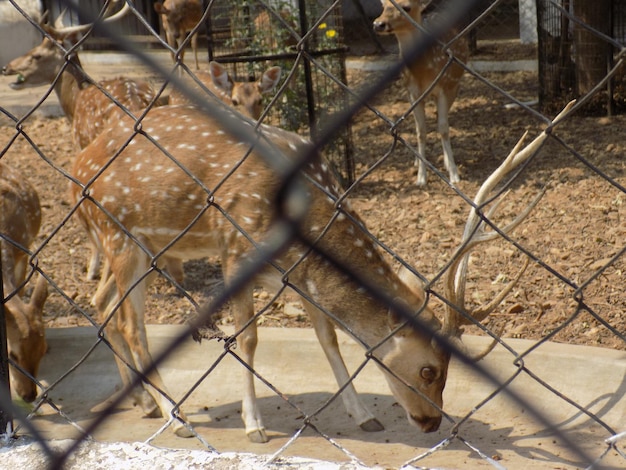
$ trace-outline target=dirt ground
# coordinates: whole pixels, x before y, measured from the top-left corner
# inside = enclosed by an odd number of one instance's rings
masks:
[[[552,140],[521,174],[500,210],[498,220],[511,220],[545,185],[546,194],[524,224],[513,232],[512,238],[534,256],[533,261],[517,287],[487,322],[508,337],[537,339],[552,335],[553,341],[626,349],[626,342],[614,333],[626,330],[623,256],[602,270],[622,250],[626,226],[623,203],[626,198],[620,185],[626,184],[623,133],[626,117],[571,117],[554,132],[571,151]],[[355,188],[351,198],[373,234],[432,282],[434,291],[442,292],[442,281],[437,277],[459,243],[468,209],[467,202],[431,173],[426,189],[414,186],[416,172],[408,151],[399,147]],[[30,117],[22,126],[29,139],[16,135],[15,127],[5,123],[0,128],[0,148],[7,149],[1,160],[25,172],[39,192],[44,208],[44,222],[38,241],[48,240],[39,257],[40,267],[49,273],[68,298],[90,314],[95,313],[89,302],[98,282],[84,279],[89,250],[84,234],[73,219],[63,222],[70,209],[65,175],[76,153],[70,138],[70,128],[65,118]],[[488,84],[466,73],[450,117],[452,143],[463,180],[457,188],[470,198],[527,129],[534,138],[545,124],[540,116],[519,108],[505,109],[508,100],[495,90],[494,85],[523,101],[537,99],[536,72],[483,73]],[[470,306],[486,301],[516,273],[525,256],[508,242],[496,241],[478,249],[471,262],[467,286],[467,302]],[[357,115],[352,126],[358,177],[393,147],[388,124],[366,109]],[[148,323],[182,323],[193,314],[195,308],[161,278],[151,287],[146,314]],[[209,260],[196,260],[185,263],[185,289],[201,305],[219,284],[219,268]],[[263,325],[305,328],[308,324],[296,299],[281,300],[260,319]],[[50,294],[45,320],[49,327],[84,325],[90,322],[58,293]],[[371,103],[379,112],[395,121],[407,110],[407,96],[400,84],[396,82]],[[429,107],[429,158],[443,172],[440,143],[435,132],[434,107]],[[529,58],[528,50],[496,50],[486,45],[474,59]],[[374,73],[349,69],[349,84],[355,88],[374,79]],[[399,127],[402,137],[415,142],[412,118]],[[578,286],[584,286],[578,303],[575,293]],[[441,312],[441,305],[433,298],[433,307]],[[259,301],[268,298],[266,293],[258,292]],[[599,316],[595,318],[585,310],[585,305]],[[613,185],[599,174],[612,178]]]

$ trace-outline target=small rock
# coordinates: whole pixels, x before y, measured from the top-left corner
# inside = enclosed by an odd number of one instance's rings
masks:
[[[285,303],[284,308],[284,314],[288,316],[294,317],[298,317],[303,315],[306,313],[303,309],[300,304],[288,302],[289,303]]]

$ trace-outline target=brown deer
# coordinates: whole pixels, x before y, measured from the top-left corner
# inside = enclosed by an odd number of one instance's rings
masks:
[[[270,91],[278,84],[281,74],[281,68],[277,66],[271,67],[257,80],[253,82],[242,82],[233,80],[227,70],[219,63],[212,60],[209,64],[209,72],[198,71],[194,73],[197,79],[216,97],[220,98],[222,102],[249,118],[256,120],[261,116],[263,110],[262,101],[262,95]],[[169,258],[165,254],[162,259],[162,263],[175,281],[181,284],[184,280],[184,271],[181,260]],[[101,303],[100,297],[106,294],[106,285],[107,279],[110,274],[108,263],[105,262],[101,275],[101,279],[96,292],[92,299],[92,306]],[[191,104],[186,95],[174,87],[169,96],[169,105],[174,106],[178,105]],[[206,92],[194,81],[190,79],[186,82],[197,92],[202,93]],[[94,256],[98,256],[98,250],[94,249]]]
[[[263,110],[263,95],[274,89],[280,80],[282,69],[277,66],[268,68],[258,80],[249,82],[236,81],[232,78],[224,66],[212,60],[209,64],[209,72],[199,71],[193,75],[214,95],[227,105],[238,111],[245,116],[255,120],[259,119]],[[176,89],[170,93],[169,105],[190,104],[188,98],[180,91]],[[195,90],[201,93],[205,93],[195,81],[188,80]]]
[[[171,53],[174,64],[177,60],[176,55],[180,55],[181,62],[184,57],[184,52],[183,43],[189,33],[193,31],[201,20],[203,15],[202,1],[196,0],[166,0],[162,3],[154,3],[154,9],[160,16],[168,45],[175,51]],[[196,69],[199,69],[197,46],[197,31],[192,34],[190,40],[195,59],[195,63]]]
[[[425,101],[429,96],[436,100],[438,128],[442,144],[445,168],[448,170],[450,183],[457,184],[460,180],[450,141],[448,115],[457,94],[464,69],[457,62],[451,62],[446,50],[442,49],[438,44],[423,53],[420,58],[407,64],[404,72],[404,81],[410,97],[416,126],[419,156],[416,156],[415,164],[418,168],[417,179],[417,186],[425,186],[427,182],[426,149],[427,129],[425,111]],[[400,55],[404,60],[406,52],[417,43],[424,34],[415,24],[428,27],[422,16],[423,5],[420,0],[382,0],[383,12],[373,23],[374,30],[380,34],[395,34],[398,43]],[[460,37],[449,45],[449,50],[458,61],[466,61],[469,54],[469,47],[466,37]],[[440,41],[450,42],[459,31],[451,30]]]
[[[38,234],[41,222],[41,212],[39,199],[35,190],[21,174],[0,162],[0,250],[2,266],[2,276],[8,345],[11,383],[17,394],[26,402],[31,402],[37,397],[37,387],[30,377],[37,377],[40,363],[47,350],[43,319],[43,308],[48,295],[46,279],[40,275],[28,303],[24,299],[22,293],[26,278],[28,259],[28,249]]]
[[[451,354],[432,336],[435,331],[451,340],[459,340],[466,318],[450,311],[443,325],[428,307],[424,290],[413,281],[408,284],[386,263],[348,200],[339,201],[339,185],[322,157],[308,164],[297,185],[306,194],[308,211],[297,222],[302,239],[310,240],[315,249],[300,241],[277,242],[273,224],[279,219],[274,202],[281,187],[281,176],[259,155],[259,149],[228,135],[223,123],[228,118],[212,119],[193,106],[154,108],[143,121],[141,134],[134,130],[134,121],[126,118],[107,130],[79,154],[71,173],[80,184],[71,183],[70,191],[80,223],[97,238],[113,272],[98,307],[108,337],[118,358],[118,365],[124,384],[131,384],[133,377],[129,364],[138,372],[151,371],[152,359],[148,349],[144,317],[147,284],[155,276],[151,266],[161,255],[183,259],[219,255],[227,287],[238,277],[241,266],[248,264],[265,244],[279,244],[281,248],[273,262],[230,298],[238,345],[237,354],[253,368],[257,337],[252,290],[257,284],[272,288],[290,287],[301,294],[319,340],[341,387],[348,383],[342,393],[345,406],[358,425],[366,431],[378,431],[384,428],[359,399],[340,354],[334,329],[336,323],[373,349],[394,395],[406,411],[409,421],[428,433],[437,430],[442,419],[442,395]],[[155,369],[135,397],[150,417],[159,412],[173,421],[178,435],[190,435],[183,414],[174,410],[173,403],[159,392],[167,389]],[[281,169],[293,163],[309,148],[306,140],[293,133],[263,125],[257,131]],[[387,305],[376,300],[361,284],[335,268],[318,250],[324,251],[416,314],[422,323],[431,326],[431,331],[413,329]],[[249,440],[265,443],[268,439],[256,401],[253,375],[246,369],[242,417]],[[475,204],[482,205],[490,190],[508,171],[533,154],[547,136],[544,132],[522,151],[520,142],[500,169],[487,182]],[[469,229],[462,245],[493,239],[493,233]],[[456,283],[452,272],[449,295],[460,306],[464,285]],[[287,217],[303,204],[282,203]],[[487,310],[480,310],[480,320],[499,304],[493,301]],[[510,230],[528,214],[528,210],[506,228]],[[496,300],[501,301],[513,286],[512,282]],[[470,220],[476,225],[482,221],[472,212]],[[467,256],[465,251],[458,252],[459,259]]]

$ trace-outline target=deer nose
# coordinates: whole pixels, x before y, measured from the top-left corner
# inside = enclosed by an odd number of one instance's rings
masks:
[[[36,387],[32,386],[33,387],[28,387],[28,391],[20,391],[23,393],[18,393],[19,396],[27,403],[31,403],[36,399],[37,395],[37,391]]]
[[[434,417],[421,417],[419,418],[414,416],[410,417],[417,423],[424,433],[428,433],[433,432],[438,430],[442,420],[442,416],[441,415]]]
[[[374,21],[373,26],[374,31],[378,33],[385,32],[391,32],[387,23],[382,21]]]

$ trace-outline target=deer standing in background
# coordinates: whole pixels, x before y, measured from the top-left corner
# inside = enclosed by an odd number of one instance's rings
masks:
[[[198,24],[201,20],[203,15],[202,1],[198,0],[166,0],[162,3],[154,3],[154,9],[160,16],[168,45],[175,51],[171,53],[174,63],[176,63],[176,55],[179,54],[182,62],[184,55],[184,49],[182,46],[187,36]],[[190,38],[191,46],[194,54],[196,69],[199,69],[197,46],[197,30]]]
[[[235,81],[221,64],[211,60],[209,64],[209,72],[199,71],[194,74],[199,81],[211,92],[227,105],[238,111],[245,116],[258,121],[263,109],[262,99],[264,94],[269,92],[275,88],[280,80],[281,74],[281,68],[277,66],[268,68],[257,81],[249,82]],[[178,90],[173,90],[170,94],[169,105],[191,104],[185,95]],[[200,94],[204,92],[197,83],[189,81]]]
[[[448,116],[450,108],[456,98],[459,86],[464,70],[460,65],[451,61],[446,52],[438,43],[424,52],[417,60],[407,64],[404,73],[404,81],[412,103],[417,135],[419,157],[414,160],[418,167],[417,186],[425,186],[427,182],[426,149],[427,130],[425,112],[425,101],[429,96],[436,100],[438,128],[443,148],[444,164],[449,174],[449,179],[452,184],[457,184],[460,180],[450,141]],[[423,8],[420,0],[398,0],[393,3],[389,0],[382,0],[383,13],[374,20],[373,27],[378,34],[394,34],[397,40],[401,57],[417,43],[424,34],[413,22],[422,25],[422,14]],[[449,47],[455,58],[462,62],[466,61],[469,54],[467,38],[463,37],[455,40]],[[440,39],[445,44],[459,32],[453,30]],[[394,3],[398,4],[399,8]]]
[[[277,218],[275,201],[282,183],[281,178],[249,144],[228,135],[221,122],[190,106],[155,108],[142,121],[142,130],[151,137],[134,132],[135,122],[127,118],[102,133],[76,157],[72,175],[81,184],[71,183],[70,194],[80,223],[97,240],[111,267],[112,274],[97,310],[102,319],[107,319],[105,332],[117,355],[120,373],[127,389],[135,377],[128,363],[141,373],[147,372],[153,363],[148,347],[144,315],[147,286],[156,273],[145,276],[159,256],[186,259],[218,255],[227,287],[240,274],[239,269],[255,257],[259,248],[277,243],[270,233]],[[314,244],[315,250],[298,239],[283,243],[274,260],[230,298],[238,345],[236,353],[253,369],[257,335],[252,292],[256,285],[273,288],[291,287],[299,293],[340,387],[345,386],[341,396],[350,415],[365,431],[378,431],[384,428],[361,401],[353,385],[338,348],[335,326],[343,328],[373,350],[393,394],[406,411],[409,421],[428,433],[437,430],[442,418],[442,395],[451,354],[432,335],[437,331],[452,341],[460,339],[462,324],[471,321],[451,310],[442,324],[428,307],[424,290],[411,275],[400,278],[384,260],[364,224],[345,199],[337,206],[340,190],[328,164],[321,157],[308,164],[297,185],[308,196],[307,211],[297,223],[300,236]],[[132,390],[149,417],[160,413],[173,421],[177,435],[190,436],[185,417],[160,391],[167,391],[158,371],[152,370],[141,390]],[[308,150],[308,142],[295,134],[261,124],[258,130],[264,143],[272,147],[272,157],[287,166]],[[414,330],[390,307],[376,300],[362,285],[333,266],[316,250],[322,250],[382,290],[420,318],[431,330]],[[249,440],[264,443],[268,438],[256,399],[253,373],[246,369],[241,414]],[[480,206],[503,175],[534,153],[547,136],[543,133],[522,151],[520,142],[482,190],[476,204]],[[461,247],[472,248],[495,233],[468,228]],[[451,275],[449,296],[462,307],[464,282],[456,283],[454,271]],[[499,303],[493,302],[479,312],[477,322],[485,318]],[[523,271],[495,300],[501,302]],[[482,221],[473,211],[468,222],[480,226]],[[528,214],[528,210],[505,229],[510,230]],[[302,206],[281,203],[287,212]],[[466,251],[459,252],[458,258],[464,258]]]
[[[30,376],[37,377],[40,363],[47,350],[43,319],[43,308],[48,295],[46,279],[40,274],[28,303],[23,299],[21,293],[26,277],[29,256],[27,250],[34,241],[39,231],[41,222],[41,212],[39,199],[35,190],[21,174],[0,162],[0,251],[2,266],[2,278],[4,295],[11,384],[19,396],[26,402],[31,402],[37,397],[37,386],[30,378],[18,369],[21,369]]]

